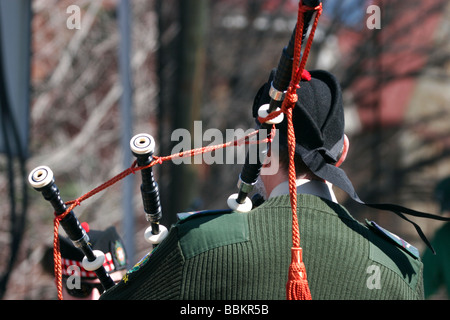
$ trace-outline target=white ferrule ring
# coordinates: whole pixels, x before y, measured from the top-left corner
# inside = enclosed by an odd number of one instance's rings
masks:
[[[29,175],[28,180],[32,187],[37,189],[42,188],[50,184],[53,180],[53,173],[51,169],[49,167],[45,166],[39,166],[32,170]]]
[[[155,142],[154,138],[150,135],[145,133],[141,133],[136,135],[130,140],[130,145],[131,151],[135,154],[142,155],[149,154],[153,154],[153,153],[155,149]]]
[[[157,234],[156,235],[152,233],[152,228],[151,226],[146,229],[144,233],[144,237],[147,242],[152,244],[155,245],[161,243],[168,234],[168,230],[165,226],[161,225],[159,225],[159,231],[161,231]]]
[[[269,114],[269,109],[270,105],[268,104],[263,104],[258,110],[258,116],[261,118],[266,118]],[[266,121],[265,123],[270,124],[278,124],[282,122],[284,118],[284,114],[282,113],[279,114],[279,115],[272,119]],[[278,108],[274,111],[278,111],[281,109],[279,108]]]
[[[92,261],[88,261],[87,257],[84,257],[82,261],[82,265],[85,270],[90,271],[94,271],[102,267],[105,260],[105,256],[103,252],[99,250],[94,250],[93,252],[96,257],[96,259]]]
[[[228,199],[227,198],[227,203],[230,209],[231,209],[238,212],[248,212],[252,209],[253,205],[251,200],[247,197],[245,198],[244,203],[240,204],[237,201],[238,194],[236,193],[231,195],[230,195]]]

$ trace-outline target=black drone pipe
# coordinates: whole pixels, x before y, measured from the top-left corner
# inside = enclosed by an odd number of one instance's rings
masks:
[[[86,270],[95,272],[105,290],[114,286],[114,282],[103,266],[104,254],[98,250],[93,250],[89,242],[89,237],[86,232],[82,227],[74,212],[70,210],[60,221],[61,225],[74,246],[81,250],[85,256],[82,265]],[[50,168],[44,166],[40,166],[31,171],[28,178],[29,182],[35,190],[40,191],[45,200],[49,201],[55,211],[55,216],[62,216],[67,210],[67,206],[60,196],[60,192],[54,181],[53,173]]]
[[[263,148],[257,143],[255,147],[257,151],[257,157],[251,157],[248,151],[245,162],[239,178],[239,193],[230,196],[228,200],[228,205],[233,209],[239,211],[247,211],[251,209],[251,201],[247,197],[248,193],[252,190],[258,178],[266,154],[269,146]],[[269,93],[271,100],[266,114],[268,114],[280,108],[284,97],[284,93],[288,87],[291,79],[296,33],[296,28],[294,28],[291,38],[287,46],[283,49],[271,86]],[[302,43],[305,38],[311,21],[315,11],[311,10],[304,13],[303,26]],[[261,124],[258,136],[258,140],[262,139],[261,135],[270,133],[272,126],[272,122]],[[303,5],[314,8],[320,4],[321,0],[303,0]]]
[[[145,233],[145,239],[155,246],[161,242],[167,234],[167,228],[160,224],[162,213],[160,197],[158,185],[153,175],[152,166],[141,170],[142,183],[140,187],[144,210],[146,214],[146,219],[150,222],[150,226]],[[150,134],[141,133],[134,136],[130,141],[130,147],[133,154],[136,158],[137,165],[141,167],[149,165],[153,160],[153,155],[155,148],[155,143],[154,139]]]

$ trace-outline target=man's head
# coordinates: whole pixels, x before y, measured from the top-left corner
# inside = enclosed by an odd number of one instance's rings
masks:
[[[295,160],[297,176],[304,175],[311,179],[317,178],[313,171],[325,163],[339,166],[345,158],[348,150],[348,140],[344,133],[344,115],[341,90],[339,84],[334,76],[328,72],[320,70],[310,71],[311,79],[300,81],[300,87],[297,91],[298,100],[293,111],[293,121],[296,141]],[[279,155],[280,167],[287,172],[289,160],[287,149],[287,120],[285,119],[277,126],[279,137]],[[268,94],[273,75],[273,72],[267,84],[262,87],[255,98],[253,109],[253,115],[256,119],[259,106],[271,102]]]

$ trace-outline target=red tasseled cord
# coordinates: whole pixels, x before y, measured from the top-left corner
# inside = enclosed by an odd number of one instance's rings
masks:
[[[311,79],[309,73],[304,70],[306,62],[312,43],[312,41],[319,17],[322,11],[322,4],[315,8],[305,7],[300,2],[299,6],[295,44],[294,57],[291,82],[287,91],[286,96],[281,109],[285,112],[287,118],[288,130],[289,172],[289,189],[292,213],[292,236],[291,261],[288,274],[288,281],[286,285],[286,295],[288,300],[312,300],[311,294],[307,279],[306,268],[302,258],[302,249],[300,246],[300,234],[298,222],[297,211],[296,175],[294,162],[295,148],[295,134],[292,119],[292,113],[298,98],[296,92],[302,78],[308,81]],[[313,10],[317,11],[314,23],[303,54],[302,60],[300,62],[301,50],[301,36],[303,33],[303,13],[309,10]],[[293,67],[298,65],[298,69]]]
[[[306,270],[305,266],[302,260],[302,248],[296,248],[292,247],[291,250],[291,263],[289,267],[288,280],[286,287],[286,292],[288,300],[312,300],[312,298],[307,279]]]

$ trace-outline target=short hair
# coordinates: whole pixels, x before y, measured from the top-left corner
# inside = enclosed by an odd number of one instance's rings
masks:
[[[295,153],[294,157],[294,161],[296,173],[297,178],[298,176],[306,174],[310,176],[315,176],[315,175],[308,167],[304,162],[301,157],[301,156],[296,153]],[[288,172],[289,170],[289,160],[290,162],[288,147],[284,145],[280,145],[279,148],[278,153],[279,163],[281,167],[282,168]],[[338,159],[339,160],[343,153],[344,149],[343,147],[339,154]],[[332,163],[333,164],[336,162]]]
[[[310,169],[307,166],[302,159],[300,155],[296,154],[294,156],[294,162],[295,166],[296,174],[297,177],[304,174],[314,175]],[[278,154],[280,167],[289,172],[289,165],[290,159],[289,155],[288,148],[287,146],[280,146],[279,149],[279,156]]]

